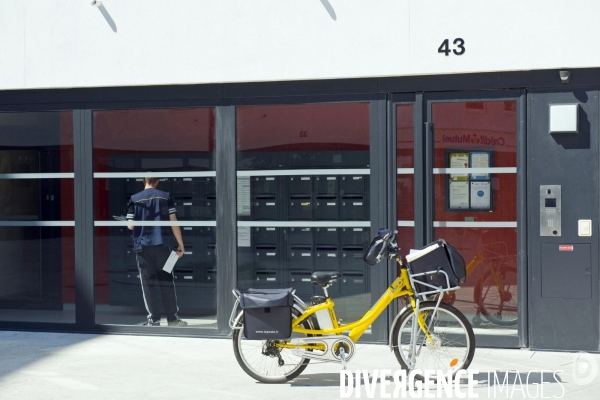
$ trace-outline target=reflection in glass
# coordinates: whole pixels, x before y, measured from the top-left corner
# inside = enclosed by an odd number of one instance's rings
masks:
[[[175,284],[179,316],[189,323],[189,327],[216,327],[216,283],[217,275],[215,222],[216,218],[216,198],[214,149],[215,143],[214,108],[191,108],[187,109],[164,109],[96,111],[93,115],[94,153],[94,173],[115,173],[119,175],[95,178],[95,258],[97,323],[139,325],[145,323],[147,311],[140,280],[140,271],[130,231],[124,226],[99,226],[100,221],[112,221],[113,216],[126,216],[128,199],[145,188],[143,177],[126,174],[147,172],[168,173],[168,177],[161,177],[157,189],[169,193],[181,231],[186,253],[177,262],[171,276]],[[160,326],[169,326],[164,314]],[[170,241],[175,251],[177,243],[174,238]]]
[[[436,228],[436,236],[445,238],[452,237],[454,245],[464,258],[467,270],[467,281],[460,289],[445,297],[444,301],[460,309],[468,318],[474,326],[492,329],[496,329],[500,327],[516,329],[518,300],[517,295],[517,264],[516,249],[509,248],[516,245],[516,228]]]

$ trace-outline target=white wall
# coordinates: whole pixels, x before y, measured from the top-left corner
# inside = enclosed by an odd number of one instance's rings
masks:
[[[104,10],[91,6],[89,0],[0,0],[0,89],[81,87],[292,80],[388,76],[600,66],[600,52],[596,47],[600,40],[600,1],[589,0],[322,0],[103,0]],[[459,37],[465,40],[466,53],[461,56],[438,54],[437,49],[445,38],[452,40]]]

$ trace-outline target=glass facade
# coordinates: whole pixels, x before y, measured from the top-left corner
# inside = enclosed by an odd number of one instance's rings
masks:
[[[236,115],[237,165],[238,265],[238,285],[243,288],[253,287],[266,288],[294,287],[301,298],[308,302],[313,295],[323,296],[323,289],[312,284],[311,276],[314,271],[340,271],[343,277],[326,290],[336,303],[336,313],[346,321],[360,318],[371,305],[370,290],[370,271],[362,259],[363,253],[370,240],[370,155],[369,103],[334,103],[238,107]]]
[[[59,112],[26,112],[0,113],[0,252],[3,256],[0,265],[0,321],[75,323],[74,229],[73,187],[73,116],[71,111]]]
[[[423,96],[433,128],[431,140],[414,141],[422,128],[413,103],[393,103],[393,114],[385,116],[395,131],[374,131],[373,101],[258,105],[239,105],[224,113],[225,107],[130,108],[44,112],[0,112],[0,243],[6,256],[0,263],[0,322],[53,322],[76,323],[76,282],[94,287],[94,324],[116,331],[133,332],[146,322],[151,306],[162,316],[160,327],[168,327],[169,310],[160,291],[149,291],[142,286],[140,260],[129,227],[159,226],[168,233],[170,250],[177,250],[176,230],[180,230],[185,249],[170,278],[174,287],[179,317],[188,322],[187,328],[202,329],[208,335],[225,333],[233,299],[224,283],[232,281],[237,288],[293,288],[306,303],[324,291],[310,282],[313,271],[341,271],[342,277],[327,290],[336,304],[336,313],[344,322],[359,319],[373,304],[372,288],[388,286],[387,276],[362,262],[363,253],[370,240],[374,221],[394,213],[402,255],[425,243],[420,235],[444,238],[459,251],[467,262],[468,280],[459,291],[442,299],[464,313],[480,335],[518,336],[517,167],[517,101],[435,101]],[[78,187],[77,161],[83,164],[73,139],[89,134],[92,155],[90,166],[93,203],[84,205],[93,211],[93,258],[85,265],[76,264],[76,253],[89,238],[75,238],[75,212],[75,198],[88,190]],[[131,197],[147,189],[145,178],[158,178],[158,189],[167,192],[176,217],[157,224],[126,220]],[[395,171],[383,148],[379,159],[373,160],[375,135],[395,135]],[[233,209],[219,202],[218,182],[230,182],[222,187],[233,187],[235,178],[237,206]],[[217,239],[218,223],[231,224],[235,212],[236,229]],[[432,204],[432,213],[425,215],[426,204],[415,204],[416,191]],[[373,163],[388,176],[375,182],[371,174]],[[433,185],[426,187],[423,172],[433,175]],[[219,254],[227,260],[217,260],[217,245],[225,247]],[[74,276],[89,267],[89,276]],[[396,202],[391,210],[385,199]],[[380,339],[390,333],[377,331]],[[430,164],[434,171],[423,171]]]
[[[174,283],[178,315],[187,322],[189,327],[202,328],[214,328],[216,323],[216,291],[217,265],[216,254],[215,116],[213,108],[182,108],[176,109],[124,110],[98,111],[93,112],[94,165],[95,273],[96,324],[142,325],[150,313],[162,315],[162,326],[167,326],[168,304],[173,301],[170,289]],[[178,246],[174,231],[181,232],[184,248],[183,256],[177,261],[169,282],[158,284],[161,274],[146,266],[147,254],[134,247],[130,226],[135,227],[135,223],[113,219],[128,216],[130,198],[148,188],[145,178],[159,178],[157,189],[167,193],[170,200],[168,207],[175,211],[176,221],[168,221],[163,229],[166,233],[168,250],[176,250]],[[144,192],[136,198],[136,207],[147,207],[143,199],[150,196]],[[140,275],[148,273],[149,285],[142,285]],[[150,224],[139,228],[148,231],[152,228]],[[157,243],[143,243],[149,246]]]

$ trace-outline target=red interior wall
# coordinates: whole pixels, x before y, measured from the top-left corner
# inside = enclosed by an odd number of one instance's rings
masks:
[[[236,114],[237,138],[237,150],[241,152],[248,151],[340,151],[369,150],[369,103],[335,103],[333,104],[314,104],[263,106],[242,107],[238,108]]]

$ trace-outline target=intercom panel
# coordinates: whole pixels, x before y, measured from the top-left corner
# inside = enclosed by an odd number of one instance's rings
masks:
[[[540,185],[540,236],[553,236],[557,237],[561,236],[561,185]]]

